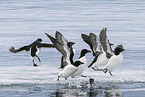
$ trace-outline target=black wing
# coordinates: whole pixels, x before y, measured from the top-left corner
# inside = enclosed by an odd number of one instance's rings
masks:
[[[89,36],[88,36],[84,34],[82,34],[82,37],[85,42],[89,45],[92,51],[94,56],[98,56],[99,53],[102,52],[101,48],[102,50],[101,45],[101,44],[98,38],[95,34],[91,33],[90,34]]]
[[[91,45],[89,40],[89,36],[85,34],[81,34],[81,36],[84,41],[85,42],[89,45]]]
[[[59,52],[61,52],[64,56],[65,52],[63,48],[63,44],[59,42],[53,37],[46,33],[45,33],[47,36],[51,41]]]
[[[27,45],[29,46],[25,46],[18,49],[16,49],[12,46],[9,50],[11,52],[15,53],[23,51],[29,51],[31,46],[32,45]]]
[[[43,43],[39,43],[38,46],[39,48],[43,47],[50,48],[54,48],[56,47],[52,44]]]
[[[93,47],[90,41],[90,40],[89,36],[85,34],[81,34],[81,36],[84,41],[85,42],[89,45],[92,51],[93,51]]]
[[[113,44],[110,44],[108,39],[107,36],[106,32],[107,28],[106,28],[102,30],[101,29],[100,36],[100,41],[103,47],[103,49],[106,53],[107,58],[110,58],[113,54],[113,52],[111,46]]]
[[[98,55],[97,52],[101,52],[101,51],[99,47],[100,47],[99,39],[98,38],[95,34],[91,33],[90,32],[89,39],[92,46],[93,55],[96,56]]]
[[[64,46],[68,47],[68,41],[67,40],[60,32],[56,31],[55,37],[58,42],[60,43]]]
[[[63,62],[65,66],[65,65],[70,63],[70,59],[69,58],[70,58],[70,51],[68,47],[67,44],[65,44],[66,43],[66,41],[62,41],[63,39],[61,39],[63,36],[61,36],[61,34],[59,34],[60,36],[56,38],[56,39],[46,33],[45,34],[47,35],[48,38],[51,40],[55,47],[60,53],[62,53],[63,56]],[[57,33],[57,32],[56,32]],[[58,39],[58,40],[57,40]],[[64,40],[65,40],[65,39]]]
[[[66,50],[67,56],[62,56],[67,58],[64,58],[67,62],[70,60],[71,65],[73,62],[74,64],[73,59],[75,53],[73,48],[72,47],[73,44],[76,44],[73,42],[68,42],[67,40],[60,32],[56,31],[55,37],[58,42],[61,43],[64,49],[65,52]],[[69,58],[70,59],[68,59],[68,58]],[[67,59],[67,60],[66,60],[66,59]]]

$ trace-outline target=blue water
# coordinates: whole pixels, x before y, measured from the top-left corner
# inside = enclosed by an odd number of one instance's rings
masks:
[[[59,91],[61,95],[67,95],[67,91],[72,95],[77,95],[76,91],[80,90],[81,86],[80,84],[88,84],[89,78],[83,78],[79,77],[74,79],[70,78],[66,81],[62,79],[58,82],[56,81],[59,71],[61,54],[57,50],[52,48],[48,49],[44,47],[39,55],[42,61],[40,64],[36,59],[36,63],[39,65],[37,68],[33,67],[30,57],[29,52],[22,52],[14,54],[8,51],[11,46],[18,48],[31,43],[38,38],[41,37],[45,43],[51,43],[44,33],[48,33],[53,36],[55,35],[55,31],[59,31],[70,41],[75,42],[74,48],[76,51],[75,60],[78,58],[81,50],[83,48],[89,49],[89,46],[82,41],[81,36],[82,33],[88,34],[92,32],[99,35],[101,29],[107,27],[107,34],[109,39],[111,43],[115,44],[113,47],[114,49],[117,44],[122,44],[127,51],[123,52],[124,59],[120,66],[112,72],[114,76],[112,78],[109,74],[105,74],[102,72],[96,72],[90,69],[86,68],[83,74],[94,78],[96,83],[95,88],[99,94],[97,95],[106,95],[106,89],[128,89],[145,88],[145,60],[144,62],[145,54],[145,34],[144,30],[145,22],[145,1],[139,0],[123,0],[119,1],[109,0],[46,0],[5,0],[0,2],[0,84],[1,82],[0,89],[1,87],[0,95],[8,96],[11,95],[15,96],[20,95],[26,96],[32,94],[31,96],[38,96],[43,95],[43,96],[48,94],[54,96],[55,92]],[[87,53],[88,65],[90,64],[93,58],[92,53],[88,54]],[[90,90],[82,91],[80,91],[86,94],[77,94],[80,95],[86,95],[82,97],[89,96]],[[125,96],[124,90],[119,91],[123,96],[122,91]],[[96,93],[94,89],[93,93]]]

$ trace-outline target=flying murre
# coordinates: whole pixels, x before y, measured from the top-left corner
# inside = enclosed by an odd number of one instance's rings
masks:
[[[112,54],[111,50],[107,50],[107,49],[111,49],[111,45],[113,44],[109,45],[107,44],[110,44],[107,38],[106,32],[106,28],[104,29],[102,29],[100,33],[99,38],[94,34],[92,33],[89,34],[89,36],[84,34],[82,34],[82,38],[90,47],[93,53],[94,58],[92,62],[88,67],[88,68],[92,67],[93,70],[98,71],[103,71],[102,69],[98,69],[100,65],[104,64],[112,55]]]
[[[86,67],[87,63],[87,59],[85,55],[90,52],[92,52],[86,49],[83,49],[81,52],[80,57],[76,60],[82,62],[83,63],[85,63],[78,66],[78,70],[71,76],[73,77],[78,76],[87,77],[83,75],[82,74]]]
[[[63,70],[59,72],[57,81],[59,81],[60,76],[61,77],[65,78],[66,81],[67,79],[67,78],[76,72],[79,68],[77,67],[82,64],[85,64],[80,61],[76,61],[75,63],[66,65],[63,69]]]
[[[117,66],[118,68],[118,66],[123,60],[123,56],[121,52],[125,51],[125,50],[122,45],[118,45],[114,50],[114,52],[113,50],[114,54],[109,60],[105,66],[104,69],[104,73],[110,72],[108,73],[112,76],[113,76],[111,72],[113,71],[111,70],[114,70]]]
[[[29,45],[24,46],[18,49],[16,49],[12,46],[9,50],[10,52],[15,53],[23,51],[30,51],[30,56],[32,60],[34,66],[37,66],[34,61],[35,58],[37,57],[40,63],[41,61],[39,57],[38,58],[38,53],[39,53],[41,48],[44,47],[50,48],[54,48],[54,45],[52,44],[42,43],[41,44],[42,40],[43,39],[39,38],[38,39]]]
[[[51,36],[46,33],[45,33],[47,36],[52,42],[55,46],[57,50],[61,53],[62,53],[64,59],[63,59],[65,64],[64,69],[61,71],[64,72],[66,70],[65,67],[68,68],[73,67],[75,66],[72,66],[74,63],[76,64],[73,60],[72,52],[73,53],[74,53],[74,49],[73,51],[72,46],[74,44],[69,45],[71,46],[69,48],[68,42],[61,33],[57,31],[56,34],[55,38]],[[87,63],[87,61],[86,56],[85,58],[86,53],[90,52],[90,51],[86,49],[82,49],[80,56],[77,61],[79,61],[83,63],[84,64],[79,65],[77,68],[76,74],[75,72],[74,74],[74,76],[72,72],[71,75],[68,75],[71,76],[72,74],[72,76],[72,77],[81,75],[85,68]],[[66,66],[68,65],[72,65],[70,66]],[[71,43],[70,41],[69,43]]]
[[[80,76],[84,77],[86,76],[82,76],[82,74],[85,68],[86,68],[87,60],[85,56],[86,54],[87,53],[92,52],[86,49],[82,49],[80,56],[81,57],[77,58],[79,59],[74,62],[72,63],[74,64],[70,64],[70,63],[64,67],[64,69],[60,72],[58,76],[58,81],[60,76],[61,78],[61,76],[65,78],[67,80],[68,77],[70,76],[75,77],[76,76]]]

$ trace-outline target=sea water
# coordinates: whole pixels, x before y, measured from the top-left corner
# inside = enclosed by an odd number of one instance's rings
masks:
[[[144,92],[145,84],[145,41],[145,34],[144,30],[145,18],[145,1],[139,0],[123,0],[119,1],[109,0],[6,0],[2,1],[2,0],[0,2],[0,95],[9,97],[12,96],[33,96],[37,97],[44,96],[69,96],[67,97],[77,96],[88,97],[92,95],[94,96],[117,95],[131,95],[123,91],[134,91],[135,88]],[[57,81],[57,76],[60,70],[61,71],[60,67],[61,53],[54,48],[42,48],[39,56],[42,62],[40,63],[36,58],[35,61],[38,67],[33,67],[29,52],[25,52],[13,53],[9,52],[9,48],[13,45],[16,49],[23,46],[28,45],[34,41],[38,38],[42,38],[44,43],[51,43],[51,41],[46,37],[45,33],[55,36],[55,31],[60,31],[68,41],[72,41],[76,43],[73,47],[76,51],[75,60],[79,57],[80,51],[84,48],[90,50],[89,46],[82,40],[81,35],[83,33],[89,35],[91,32],[99,36],[100,31],[106,27],[107,29],[107,35],[110,42],[114,44],[112,47],[114,49],[118,44],[122,44],[126,51],[122,53],[124,57],[123,61],[118,68],[117,68],[111,73],[115,76],[111,76],[107,73],[93,71],[91,68],[86,68],[83,74],[89,77],[85,78],[79,77],[73,78],[69,78],[66,80],[60,77],[60,81]],[[92,91],[89,85],[89,78],[94,78],[95,84]],[[86,56],[88,60],[88,65],[92,62],[93,58],[92,53],[88,53]],[[117,89],[121,89],[118,92]],[[138,91],[136,94],[140,94]],[[112,89],[116,89],[115,91]]]

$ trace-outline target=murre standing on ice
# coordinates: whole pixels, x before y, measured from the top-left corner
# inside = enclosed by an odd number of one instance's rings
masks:
[[[22,51],[26,50],[24,51],[30,51],[30,55],[33,62],[33,65],[36,66],[37,66],[34,61],[35,58],[37,57],[40,63],[41,61],[39,57],[38,58],[38,53],[39,53],[41,48],[44,47],[50,48],[54,48],[54,45],[52,44],[42,43],[41,44],[42,40],[43,39],[39,38],[38,39],[29,45],[24,46],[18,49],[16,49],[13,47],[12,47],[8,50],[10,50],[10,52],[16,53]]]
[[[102,69],[98,69],[100,65],[104,64],[112,55],[113,54],[111,50],[111,46],[107,38],[106,32],[106,28],[104,29],[102,29],[100,33],[99,38],[94,34],[92,33],[89,34],[89,36],[84,34],[82,34],[82,38],[90,47],[93,53],[94,58],[95,57],[92,62],[88,67],[88,68],[92,67],[93,70],[98,71],[103,71]]]
[[[123,58],[123,56],[121,52],[125,51],[125,50],[122,45],[118,45],[114,50],[113,52],[114,52],[113,56],[111,57],[107,63],[104,68],[104,73],[105,73],[109,72],[111,76],[113,76],[111,72],[113,71],[111,70],[113,70],[122,62]]]
[[[62,55],[61,60],[61,67],[59,68],[63,68],[68,64],[73,64],[74,63],[73,58],[75,54],[75,51],[72,46],[74,46],[72,45],[76,43],[72,42],[68,42],[67,40],[60,32],[56,31],[55,36],[55,38],[50,35],[46,33],[45,33],[47,36],[52,42],[58,51],[61,52]]]
[[[69,76],[73,76],[72,77],[81,75],[85,68],[87,63],[87,60],[85,56],[86,54],[87,53],[91,51],[84,49],[82,50],[79,58],[74,63],[73,61],[73,57],[70,57],[72,53],[70,52],[74,51],[69,48],[71,47],[68,47],[68,43],[66,39],[62,36],[62,33],[61,35],[59,31],[59,40],[60,40],[62,41],[58,41],[56,37],[56,39],[46,33],[45,33],[55,46],[57,50],[61,53],[62,53],[64,60],[65,66],[61,72],[60,72],[58,76],[58,81],[59,79],[59,77],[64,77],[66,80]],[[58,33],[57,31],[56,33]],[[72,63],[71,61],[72,59]]]

